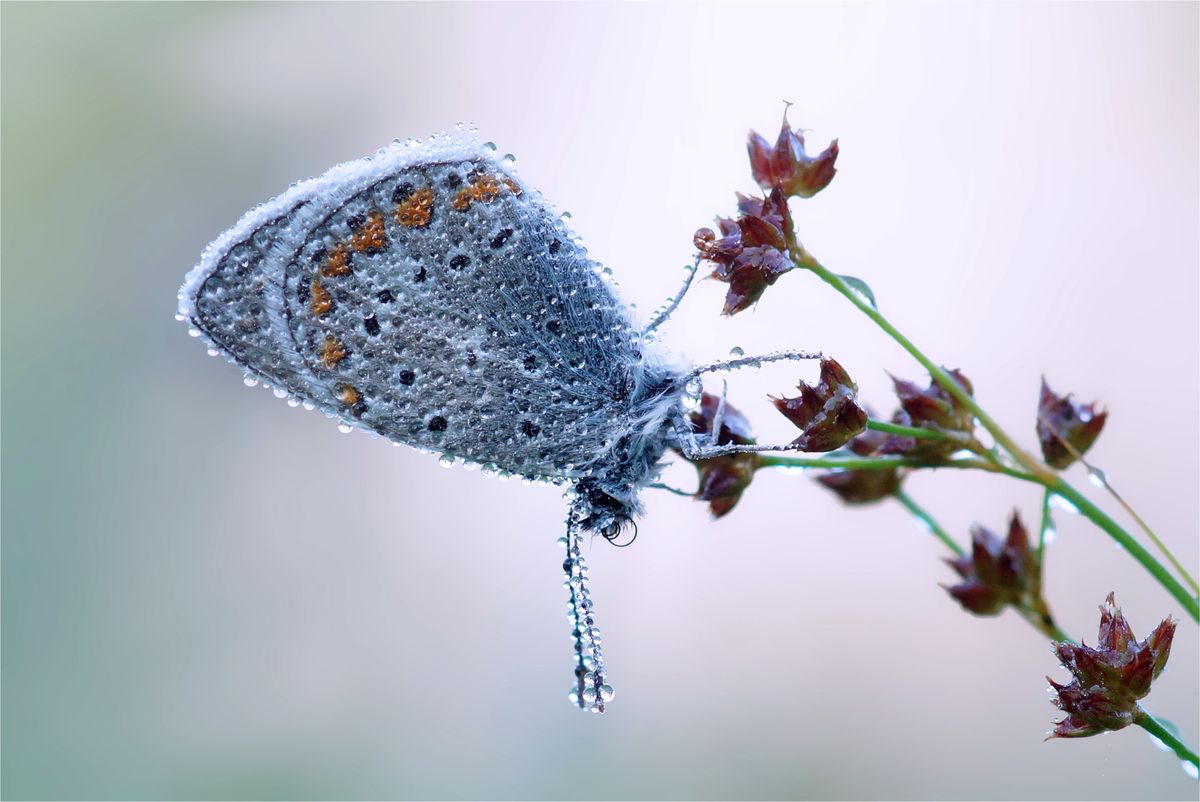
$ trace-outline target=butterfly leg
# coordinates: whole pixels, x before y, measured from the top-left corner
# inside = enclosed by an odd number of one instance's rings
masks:
[[[693,434],[691,428],[681,415],[675,425],[677,446],[687,459],[706,459],[736,453],[776,452],[797,450],[796,446],[789,444],[740,445],[736,444],[717,445],[725,411],[727,385],[723,380],[723,388],[714,417],[711,431],[706,443],[702,445]],[[746,367],[758,367],[767,362],[819,359],[822,354],[797,351],[785,351],[718,362],[697,367],[679,379],[681,383],[688,383],[707,373],[734,370]]]
[[[670,299],[664,307],[658,311],[642,332],[643,337],[649,334],[655,329],[668,320],[675,310],[680,304],[690,288],[700,265],[700,260],[698,257],[693,264],[689,267],[687,275],[681,288],[674,297]]]
[[[763,355],[759,355],[715,362],[707,365],[698,366],[677,380],[680,384],[685,384],[707,373],[728,371],[748,367],[759,367],[765,363],[777,361],[796,361],[818,359],[823,358],[820,352],[782,351]]]
[[[719,442],[720,433],[723,426],[723,421],[725,413],[727,396],[727,381],[722,378],[722,390],[714,416],[708,444],[708,446],[717,446]]]

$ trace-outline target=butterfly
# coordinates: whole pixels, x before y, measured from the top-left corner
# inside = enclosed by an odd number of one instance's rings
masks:
[[[396,142],[368,157],[339,165],[255,208],[208,246],[180,289],[177,317],[189,323],[191,333],[241,367],[250,383],[262,382],[286,398],[398,443],[481,465],[484,469],[567,486],[569,500],[565,564],[576,656],[572,701],[600,713],[611,697],[580,542],[585,532],[615,540],[641,510],[638,493],[655,481],[669,447],[693,457],[716,456],[724,448],[699,440],[685,416],[703,373],[796,356],[793,352],[691,367],[674,360],[654,334],[686,294],[699,262],[692,265],[681,291],[644,326],[638,326],[602,266],[593,261],[553,207],[516,176],[511,157],[497,158],[495,147],[462,127],[424,142]]]

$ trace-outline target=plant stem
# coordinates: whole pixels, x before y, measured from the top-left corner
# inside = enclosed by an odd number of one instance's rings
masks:
[[[965,556],[966,552],[937,522],[933,517],[915,502],[903,490],[898,490],[894,493],[894,497],[936,537],[959,557]]]
[[[1021,605],[1013,607],[1024,620],[1052,641],[1078,643],[1058,627],[1039,592],[1034,606]],[[1139,715],[1135,722],[1172,749],[1181,759],[1197,765],[1197,755],[1189,749],[1185,743],[1150,714],[1139,707]],[[897,491],[894,496],[944,544],[960,558],[966,553],[945,531],[928,512],[921,507],[902,491]],[[1048,509],[1049,489],[1045,495],[1044,513]]]
[[[943,432],[930,429],[906,426],[870,419],[867,424],[866,429],[907,437],[957,443],[967,449],[967,440]]]
[[[1134,722],[1168,747],[1182,760],[1191,763],[1193,767],[1200,768],[1200,760],[1195,752],[1191,751],[1182,740],[1146,711],[1141,710]]]
[[[971,412],[979,422],[1007,452],[1040,483],[1072,502],[1078,510],[1125,548],[1188,612],[1194,620],[1200,621],[1200,599],[1185,589],[1176,578],[1128,533],[1056,473],[1031,454],[1024,451],[978,404],[949,373],[930,359],[898,330],[862,296],[848,285],[843,279],[820,264],[795,238],[793,228],[789,225],[786,232],[791,259],[797,266],[811,271],[845,297],[911,355],[946,391]]]
[[[1162,554],[1171,564],[1179,575],[1188,583],[1193,593],[1200,593],[1200,586],[1166,544],[1156,534],[1133,508],[1116,490],[1108,481],[1105,473],[1086,463],[1080,458],[1094,483],[1098,482],[1134,520],[1157,547]]]
[[[867,457],[795,457],[776,455],[760,456],[760,465],[764,467],[784,467],[868,470],[885,470],[903,467],[937,469],[941,468],[964,469],[972,469],[995,473],[1000,473],[1025,481],[1041,484],[1036,477],[1018,470],[979,459],[963,458],[939,461],[916,458],[889,456]]]
[[[1049,481],[1057,475],[1035,457],[1024,451],[979,405],[946,370],[932,361],[867,301],[836,274],[824,267],[797,243],[796,250],[792,255],[793,260],[798,266],[807,268],[849,300],[883,330],[927,370],[934,379],[961,404],[966,407],[999,444],[1024,468],[1044,481]]]
[[[1039,415],[1039,423],[1044,424],[1062,446],[1087,470],[1089,478],[1093,483],[1107,491],[1112,497],[1134,520],[1191,588],[1193,594],[1200,593],[1200,586],[1173,553],[1126,500],[1122,497],[1108,480],[1106,473],[1088,462],[1083,455],[1074,445],[1043,418]]]
[[[1200,621],[1200,599],[1191,593],[1160,563],[1136,540],[1077,490],[1060,477],[1047,488],[1070,502],[1077,509],[1108,534],[1152,575],[1184,608],[1194,620]]]
[[[1040,566],[1044,568],[1043,554],[1046,543],[1047,532],[1053,528],[1054,524],[1051,515],[1051,508],[1050,503],[1053,493],[1048,487],[1043,492],[1041,511],[1041,517],[1037,550],[1037,554]]]

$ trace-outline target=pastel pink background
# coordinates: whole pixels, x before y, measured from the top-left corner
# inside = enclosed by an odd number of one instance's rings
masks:
[[[3,791],[6,797],[929,798],[1196,798],[1197,785],[1136,729],[1082,742],[1041,742],[1053,718],[1043,675],[1064,676],[1042,639],[1011,613],[989,621],[964,615],[937,585],[952,580],[939,548],[895,503],[850,511],[802,475],[760,475],[735,513],[715,523],[691,500],[649,492],[638,544],[624,551],[598,543],[588,552],[616,699],[603,719],[568,707],[569,648],[556,546],[564,508],[556,489],[497,482],[354,433],[241,384],[239,371],[205,353],[172,318],[176,287],[210,238],[288,183],[391,142],[473,120],[572,221],[594,256],[613,268],[626,298],[648,311],[675,289],[695,229],[733,210],[734,190],[753,190],[743,148],[747,128],[776,132],[784,98],[815,146],[841,138],[840,174],[826,192],[794,207],[804,242],[830,267],[869,280],[885,313],[938,360],[966,371],[987,409],[1031,447],[1039,378],[1107,406],[1112,418],[1091,455],[1193,570],[1197,569],[1198,21],[1197,4],[655,5],[651,4],[3,5]],[[701,282],[668,328],[673,347],[696,361],[789,347],[823,350],[843,362],[877,411],[891,411],[887,372],[924,379],[903,352],[813,277],[786,275],[752,313],[720,319],[721,285]],[[1049,599],[1065,630],[1093,640],[1099,602],[1112,589],[1140,634],[1169,614],[1182,619],[1169,668],[1146,703],[1198,744],[1197,628],[1170,597],[1086,520],[1062,514],[1047,564]],[[972,520],[999,528],[1014,507],[1035,519],[1037,491],[1004,478],[916,475],[907,488],[962,540]],[[790,436],[763,396],[793,387],[795,367],[736,375],[729,392],[766,440]],[[689,486],[693,473],[675,466],[670,481]]]

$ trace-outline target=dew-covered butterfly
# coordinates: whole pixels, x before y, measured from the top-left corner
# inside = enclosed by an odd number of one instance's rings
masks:
[[[339,419],[343,429],[360,428],[397,442],[509,474],[568,486],[569,508],[565,564],[576,654],[572,702],[600,713],[611,698],[580,543],[582,532],[614,539],[640,510],[638,492],[655,480],[669,446],[697,459],[725,452],[711,441],[699,442],[684,415],[703,373],[784,358],[810,358],[808,354],[782,353],[691,368],[672,360],[652,334],[680,302],[696,271],[693,263],[681,291],[644,326],[638,328],[608,279],[545,199],[516,178],[511,157],[497,158],[494,147],[463,128],[422,142],[399,142],[303,182],[250,212],[208,246],[180,289],[178,315],[195,335],[242,368],[248,384],[263,383],[281,396]]]

